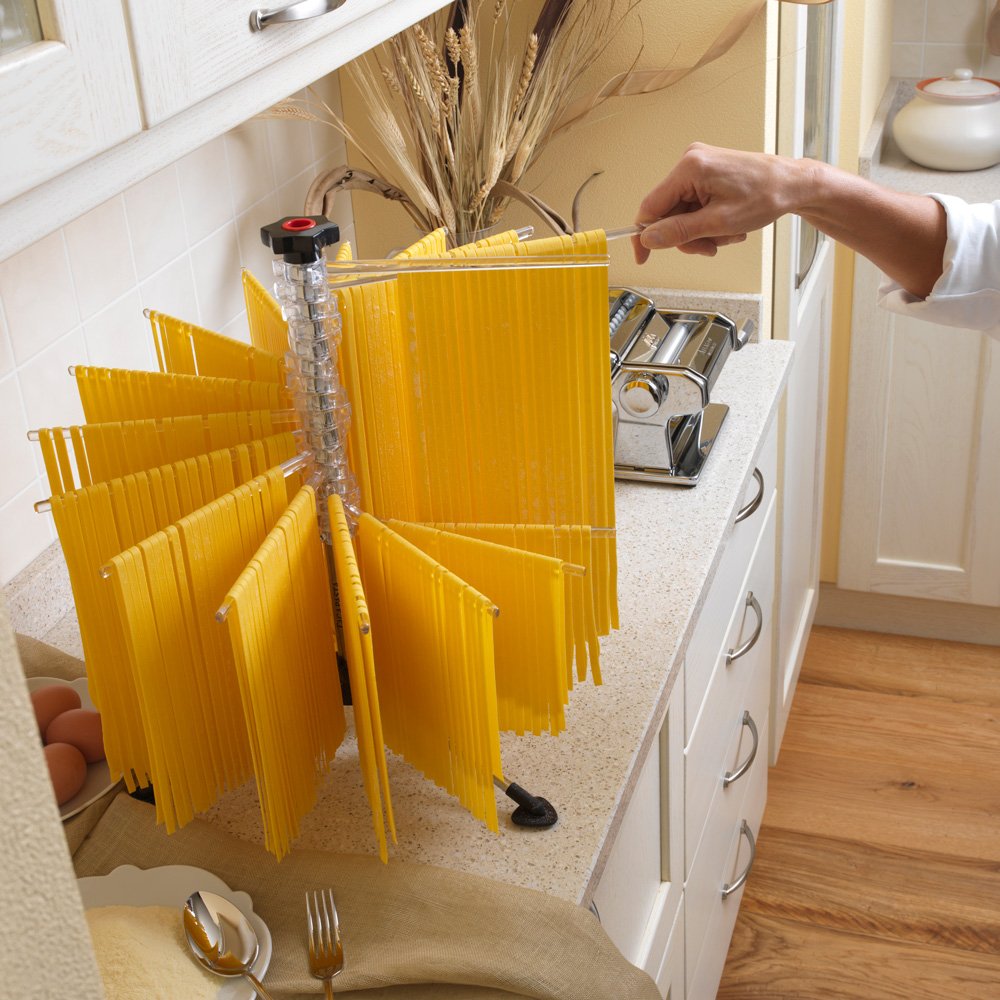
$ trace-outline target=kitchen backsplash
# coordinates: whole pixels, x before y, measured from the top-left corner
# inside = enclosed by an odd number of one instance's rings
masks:
[[[907,78],[923,78],[948,74],[957,67],[970,67],[978,74],[1000,79],[1000,57],[992,56],[985,45],[985,27],[988,16],[997,0],[894,0],[894,12],[892,58],[892,76]]]
[[[0,264],[0,562],[0,585],[9,581],[56,538],[50,516],[33,512],[33,503],[49,495],[38,446],[27,441],[28,428],[82,423],[82,413],[68,365],[81,364],[155,370],[156,360],[144,307],[165,312],[243,340],[248,340],[240,273],[245,266],[271,287],[271,256],[259,240],[259,227],[283,215],[301,212],[307,187],[318,172],[346,162],[343,142],[331,128],[297,121],[251,120],[125,191]],[[349,199],[343,196],[337,209],[344,239],[354,239]],[[326,102],[340,107],[335,75],[317,84]]]

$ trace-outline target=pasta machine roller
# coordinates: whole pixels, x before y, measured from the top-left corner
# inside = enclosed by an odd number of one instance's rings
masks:
[[[710,401],[711,391],[731,352],[742,348],[752,336],[754,324],[749,320],[739,331],[731,320],[720,313],[658,309],[649,298],[629,288],[614,288],[609,291],[609,320],[615,463],[615,478],[695,486],[728,412],[728,406]]]

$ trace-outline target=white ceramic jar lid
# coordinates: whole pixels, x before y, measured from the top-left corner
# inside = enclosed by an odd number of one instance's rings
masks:
[[[957,68],[950,77],[933,78],[922,81],[917,85],[923,96],[940,102],[963,104],[986,103],[1000,99],[1000,84],[988,79],[975,77],[972,70],[967,68]]]

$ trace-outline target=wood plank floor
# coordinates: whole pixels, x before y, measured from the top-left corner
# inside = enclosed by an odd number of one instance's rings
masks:
[[[816,627],[812,632],[778,764],[769,774],[768,799],[754,867],[747,884],[718,996],[720,1000],[1000,1000],[1000,648]]]

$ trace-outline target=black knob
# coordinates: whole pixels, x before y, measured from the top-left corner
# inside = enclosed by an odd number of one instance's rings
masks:
[[[260,232],[262,243],[270,248],[275,255],[281,255],[286,263],[300,264],[311,263],[321,258],[323,248],[339,241],[339,226],[322,216],[311,217],[299,216],[290,216],[261,228]]]

